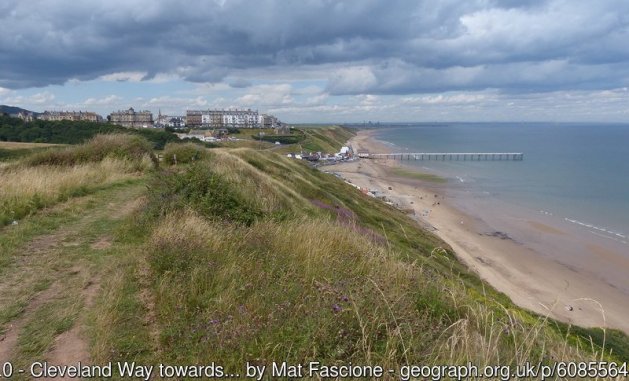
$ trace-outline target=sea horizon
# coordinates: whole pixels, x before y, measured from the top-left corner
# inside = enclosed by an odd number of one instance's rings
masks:
[[[497,201],[536,213],[551,216],[627,246],[627,234],[629,230],[629,203],[624,193],[629,187],[629,179],[621,173],[629,173],[629,163],[624,160],[624,142],[629,141],[629,125],[618,123],[499,123],[419,123],[407,126],[384,126],[375,130],[373,138],[398,148],[402,152],[524,152],[524,161],[402,161],[403,164],[447,178],[449,193],[459,200],[459,204],[470,204],[470,200],[487,205]]]

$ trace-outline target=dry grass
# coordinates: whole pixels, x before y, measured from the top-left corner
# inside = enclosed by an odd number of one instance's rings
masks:
[[[5,167],[0,173],[0,225],[5,224],[29,214],[41,208],[74,196],[85,194],[99,187],[116,182],[131,179],[138,176],[138,163],[129,161],[106,158],[99,162],[82,164],[68,167],[58,166],[41,166],[35,167],[15,166]],[[152,165],[150,160],[146,159],[141,162],[141,167],[148,168]]]
[[[297,190],[258,168],[266,156],[252,150],[215,150],[216,155],[212,159],[212,170],[224,176],[232,183],[238,184],[238,188],[248,199],[253,200],[265,211],[270,212],[283,208],[294,210],[302,210],[310,203]],[[298,172],[293,172],[292,176],[299,176]],[[240,151],[244,155],[239,155]]]
[[[117,182],[131,179],[155,166],[156,160],[149,143],[143,138],[136,136],[120,134],[116,135],[98,135],[85,144],[58,149],[51,149],[34,153],[16,162],[6,164],[0,167],[0,226],[21,218],[37,210],[74,196],[83,195],[103,186]]]
[[[143,162],[147,157],[157,166],[157,159],[153,153],[151,144],[144,138],[136,135],[118,134],[111,134],[109,135],[97,135],[86,143],[61,149],[53,149],[36,153],[26,158],[24,162],[27,166],[50,165],[59,165],[68,166],[91,162],[98,162],[106,158],[114,158],[132,161],[133,162]]]
[[[396,210],[363,195],[342,182],[299,163],[270,153],[243,149],[215,149],[206,158],[189,165],[172,166],[158,173],[150,184],[143,210],[130,217],[114,239],[115,256],[108,262],[102,295],[98,298],[92,318],[92,353],[96,362],[137,360],[146,363],[199,364],[217,362],[231,371],[240,371],[245,361],[302,363],[313,360],[328,364],[375,364],[394,369],[406,364],[437,364],[516,365],[529,361],[593,360],[610,358],[598,344],[585,345],[583,340],[556,328],[557,323],[518,308],[466,270],[439,241]],[[107,157],[100,162],[69,166],[9,167],[0,172],[17,183],[9,187],[0,183],[0,195],[11,194],[19,200],[20,189],[29,189],[26,199],[61,197],[66,189],[112,183],[136,176],[136,163]],[[352,218],[342,221],[337,217],[344,213]]]
[[[201,160],[209,156],[208,149],[199,144],[193,143],[167,143],[162,154],[165,163],[170,165],[181,164],[185,164]]]
[[[267,362],[280,359],[295,363],[316,360],[325,363],[348,363],[375,364],[394,369],[408,363],[439,364],[465,364],[469,361],[479,366],[500,364],[517,365],[530,361],[594,359],[601,355],[575,347],[549,327],[547,319],[535,317],[517,308],[504,306],[489,299],[476,299],[470,295],[475,293],[455,278],[437,276],[418,263],[408,264],[386,246],[367,240],[348,227],[319,220],[298,219],[279,223],[268,221],[246,228],[210,222],[190,211],[170,214],[158,224],[152,234],[146,250],[153,273],[157,312],[165,355],[172,361],[195,362],[218,361],[234,368],[245,361]]]
[[[14,150],[23,149],[41,148],[52,147],[58,147],[65,146],[61,144],[41,143],[16,142],[8,142],[0,141],[0,149]]]

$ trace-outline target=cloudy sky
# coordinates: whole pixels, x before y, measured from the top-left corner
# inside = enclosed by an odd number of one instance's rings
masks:
[[[114,110],[132,107],[175,115],[185,113],[185,109],[243,107],[274,113],[286,122],[440,121],[629,121],[629,0],[367,0],[345,1],[311,0],[186,0],[88,0],[1,0],[0,5],[0,103],[36,110],[93,110],[105,115]]]

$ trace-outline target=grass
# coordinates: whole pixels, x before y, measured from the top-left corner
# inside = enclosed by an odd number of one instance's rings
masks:
[[[110,135],[97,135],[86,143],[57,150],[49,150],[32,155],[24,161],[27,166],[53,165],[62,166],[69,166],[92,162],[100,162],[107,158],[119,159],[144,165],[144,161],[150,160],[157,165],[157,160],[153,152],[151,144],[145,139],[136,135],[112,134]]]
[[[311,152],[334,153],[339,152],[341,147],[345,144],[354,133],[348,129],[337,126],[318,126],[316,127],[303,127],[294,130],[294,135],[302,135],[301,140],[298,144],[284,145],[278,148],[276,152],[283,154],[294,152],[299,152],[303,151],[307,153]]]
[[[50,147],[63,146],[58,144],[42,143],[17,142],[12,142],[0,141],[0,149],[13,150],[31,149],[36,148],[48,148]]]
[[[437,183],[444,183],[448,180],[444,178],[437,175],[426,173],[421,172],[405,168],[396,167],[391,170],[395,176],[413,179],[430,182]]]
[[[258,135],[261,133],[264,135],[271,135],[275,134],[275,129],[271,128],[240,128],[235,132],[231,132],[229,135],[238,138],[245,138],[250,139],[252,135]]]
[[[152,150],[142,138],[119,135],[100,135],[85,144],[61,149],[53,149],[35,153],[22,159],[17,163],[0,168],[0,226],[20,219],[40,209],[77,196],[84,195],[109,184],[132,179],[153,167],[155,162]]]
[[[207,150],[203,145],[192,143],[168,143],[162,153],[164,159],[164,163],[171,165],[178,164],[184,164],[203,159],[203,158],[207,157]]]
[[[144,363],[199,364],[215,362],[224,366],[228,373],[239,373],[246,361],[267,365],[272,361],[371,364],[396,369],[405,364],[435,364],[517,365],[528,361],[627,360],[628,337],[616,331],[570,327],[519,308],[464,267],[444,243],[396,209],[363,194],[333,176],[321,172],[305,164],[270,152],[240,148],[215,148],[186,163],[132,173],[131,180],[109,180],[88,196],[69,199],[41,212],[33,211],[16,226],[5,227],[0,242],[2,270],[1,285],[12,292],[2,293],[2,327],[24,315],[25,319],[15,363],[24,365],[35,358],[46,358],[57,335],[83,323],[93,362],[138,361]],[[52,166],[9,165],[9,170],[34,171],[29,177],[54,178],[89,168],[87,177],[106,172],[102,165],[120,165],[126,161],[106,156],[101,161]],[[57,246],[37,254],[38,262],[24,261],[24,248],[44,239],[50,228],[66,235]],[[80,301],[86,277],[100,279],[100,292],[90,308]],[[32,311],[28,306],[34,295],[52,288],[56,296]],[[89,244],[104,236],[110,237],[111,247],[99,251]],[[68,276],[65,271],[75,265],[81,269],[82,277]],[[48,197],[59,199],[63,188],[55,188]],[[116,210],[135,210],[125,217],[116,216]],[[171,149],[196,151],[196,147],[180,145]],[[129,175],[124,167],[109,171]]]
[[[155,275],[154,284],[160,322],[165,328],[160,342],[171,361],[218,361],[233,369],[247,360],[269,361],[278,358],[296,362],[316,359],[325,362],[343,361],[364,362],[369,360],[386,365],[395,365],[405,345],[413,349],[409,355],[426,351],[431,342],[424,337],[406,341],[397,330],[405,334],[424,332],[429,326],[427,319],[414,319],[416,301],[422,297],[421,284],[413,291],[390,286],[406,282],[412,274],[394,261],[386,260],[391,254],[356,235],[351,229],[324,222],[302,220],[260,223],[249,229],[211,224],[192,214],[170,216],[158,225],[149,241],[150,263]],[[387,307],[387,303],[395,303],[395,317]],[[434,315],[435,325],[443,318],[444,324],[448,320],[440,315]]]
[[[16,362],[16,366],[24,367],[28,368],[31,363],[42,357],[53,344],[56,337],[61,334],[69,330],[73,325],[82,307],[79,296],[75,289],[69,289],[73,291],[63,293],[40,307],[32,314],[32,319],[26,324],[21,333],[18,340],[19,351],[16,357],[20,360]]]
[[[22,323],[17,324],[20,330],[16,347],[13,351],[11,359],[16,366],[28,367],[32,362],[46,357],[54,347],[58,336],[77,325],[84,326],[91,307],[87,305],[86,290],[120,272],[120,258],[129,258],[130,247],[126,245],[113,245],[108,250],[91,246],[101,237],[113,237],[123,224],[119,213],[135,207],[127,201],[134,200],[146,189],[141,180],[127,183],[120,183],[86,196],[69,200],[21,221],[19,225],[4,228],[1,241],[0,316],[0,332],[5,331],[19,319]],[[88,328],[82,328],[77,332],[91,336]]]
[[[337,126],[330,126],[328,127],[304,128],[302,131],[306,136],[305,140],[302,144],[304,150],[315,152],[332,153],[338,152],[340,149],[349,139],[354,133],[348,129]]]
[[[70,168],[64,167],[25,167],[19,166],[6,169],[0,173],[1,182],[0,183],[0,225],[4,225],[20,219],[38,210],[55,204],[70,198],[87,194],[109,184],[133,179],[137,177],[137,169],[135,164],[119,160],[107,159],[97,163],[89,163],[75,166]]]
[[[271,129],[262,130],[269,141],[250,140],[258,137],[253,135],[261,130],[250,130],[242,129],[239,134],[233,135],[236,137],[245,138],[245,140],[230,142],[221,142],[220,146],[227,148],[240,148],[269,149],[280,154],[285,154],[293,152],[312,152],[337,153],[340,149],[354,133],[347,129],[337,126],[318,126],[316,127],[304,127],[292,129],[290,135],[275,136],[275,131]],[[273,144],[277,140],[286,144],[279,145]]]
[[[59,147],[62,145],[43,143],[32,143],[12,142],[8,142],[0,141],[0,161],[6,161],[18,159],[27,156],[31,154],[45,150],[47,148],[55,147]]]
[[[280,359],[295,363],[316,360],[325,363],[363,363],[395,368],[405,363],[510,364],[557,359],[592,359],[600,356],[613,358],[609,346],[601,347],[600,337],[590,345],[584,336],[560,331],[545,318],[520,309],[468,271],[437,238],[421,230],[398,211],[365,196],[340,181],[292,160],[261,151],[218,149],[207,159],[185,169],[159,175],[160,180],[173,175],[174,185],[153,185],[161,196],[149,197],[147,211],[153,216],[151,204],[159,208],[159,219],[150,218],[145,251],[151,274],[150,286],[155,296],[155,315],[159,333],[160,360],[180,363],[218,361],[234,372],[247,359],[262,363]],[[254,212],[252,220],[241,221],[208,208],[207,203],[217,202],[225,206],[248,205]],[[221,196],[197,197],[212,194],[194,184],[211,184],[213,176],[220,176],[220,188],[238,198],[239,202],[220,202]],[[176,194],[176,208],[164,208]],[[172,196],[163,197],[168,188]]]
[[[219,146],[226,148],[248,148],[260,150],[265,149],[270,149],[276,147],[273,143],[269,142],[261,141],[257,141],[249,139],[241,139],[243,140],[231,141],[224,141],[220,142]]]

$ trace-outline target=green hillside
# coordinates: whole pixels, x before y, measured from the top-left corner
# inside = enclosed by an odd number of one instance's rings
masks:
[[[0,242],[0,289],[11,291],[0,297],[0,332],[15,338],[12,359],[19,366],[41,358],[52,358],[69,336],[81,342],[86,362],[137,361],[146,364],[220,364],[227,373],[241,373],[247,361],[260,365],[284,361],[294,364],[316,361],[329,365],[353,364],[377,365],[396,370],[406,364],[522,365],[527,361],[542,362],[629,358],[627,337],[616,331],[570,327],[520,309],[465,268],[443,242],[396,209],[367,196],[333,176],[273,152],[242,148],[207,148],[191,145],[169,145],[167,157],[175,153],[180,160],[156,163],[148,142],[123,137],[99,137],[83,146],[62,149],[61,153],[38,153],[0,167],[0,197],[1,213],[19,223],[2,228]],[[321,130],[312,134],[334,148],[340,140],[326,140],[330,134],[351,134],[347,131]],[[7,214],[16,205],[22,206],[20,217]],[[39,261],[26,260],[28,253],[37,253]]]

